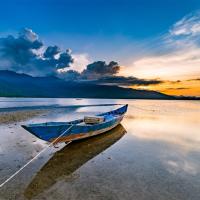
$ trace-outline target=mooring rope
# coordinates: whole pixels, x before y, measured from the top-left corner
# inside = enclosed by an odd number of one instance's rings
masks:
[[[29,161],[23,166],[8,178],[3,182],[0,184],[0,188],[2,187],[8,182],[12,179],[26,167],[32,162],[36,159],[46,150],[52,145],[56,142],[57,142],[60,137],[61,137],[74,126],[72,125],[68,128],[62,133],[54,140],[46,147],[41,151],[33,158]],[[66,146],[72,142],[73,141],[69,141],[66,145]]]
[[[0,188],[2,187],[8,182],[12,179],[18,174],[26,167],[36,159],[46,150],[52,145],[56,142],[57,142],[60,137],[61,137],[74,126],[72,125],[68,128],[53,141],[46,147],[41,151],[33,158],[29,161],[23,166],[8,178],[3,182],[0,184]],[[121,105],[123,104],[100,104],[96,105],[93,106],[108,106]],[[69,141],[65,146],[66,146],[72,142],[73,141]]]

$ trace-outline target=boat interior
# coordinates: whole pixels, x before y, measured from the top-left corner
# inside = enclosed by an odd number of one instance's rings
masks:
[[[85,123],[85,118],[81,118],[83,119],[79,119],[67,122],[49,122],[37,124],[31,124],[27,125],[30,127],[37,126],[53,126],[68,125],[85,126],[91,126],[95,124],[93,123]],[[121,109],[120,107],[119,109],[113,110],[109,112],[99,114],[99,115],[90,116],[91,119],[93,116],[95,120],[97,118],[100,117],[105,119],[101,122],[99,123],[104,123],[112,120],[117,117],[122,115],[120,108]]]

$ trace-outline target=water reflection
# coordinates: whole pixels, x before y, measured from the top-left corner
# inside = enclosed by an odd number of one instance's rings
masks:
[[[16,108],[42,106],[58,106],[81,105],[87,105],[106,104],[114,103],[118,102],[118,100],[100,99],[86,99],[64,98],[12,98],[0,97],[0,108]]]
[[[200,116],[200,108],[197,106],[199,102],[175,102],[165,101],[156,105],[156,102],[152,103],[150,102],[152,101],[146,102],[141,101],[137,103],[135,101],[135,106],[129,106],[128,114],[126,116],[124,122],[126,125],[128,133],[129,132],[134,136],[141,139],[145,140],[154,141],[160,141],[165,142],[172,145],[177,145],[176,148],[181,148],[188,152],[195,150],[200,150],[200,136],[199,132]],[[146,107],[148,102],[149,105],[148,110]],[[153,108],[151,110],[151,103]]]
[[[114,103],[129,104],[128,112],[122,123],[126,128],[127,134],[115,145],[109,148],[114,143],[123,136],[120,132],[109,136],[105,135],[101,139],[93,138],[92,139],[72,144],[59,152],[50,160],[46,153],[43,159],[39,159],[31,165],[0,190],[0,199],[18,199],[20,200],[30,198],[51,200],[56,199],[62,200],[71,199],[115,199],[127,200],[132,199],[142,200],[146,199],[179,200],[200,200],[200,194],[200,101],[173,101],[129,100],[89,100],[79,100],[80,104],[85,104]],[[12,167],[13,171],[16,171],[17,164],[21,162],[15,162],[14,159],[23,160],[22,165],[30,160],[29,156],[34,155],[47,145],[38,140],[16,125],[12,125],[12,128],[0,126],[0,132],[1,136],[0,147],[5,156],[0,156],[0,164],[2,180],[12,174],[8,169]],[[62,108],[53,110],[42,117],[31,119],[32,123],[48,121],[65,121],[80,118],[85,115],[96,114],[113,109],[108,107],[80,107],[69,109]],[[48,103],[76,103],[76,100],[73,101],[66,99],[55,100]],[[92,162],[86,162],[90,159],[98,155]],[[98,154],[107,148],[105,154]],[[77,174],[81,176],[73,178]],[[38,172],[42,165],[44,167]],[[34,177],[31,182],[31,177]]]
[[[110,131],[104,134],[84,140],[75,142],[72,143],[61,150],[55,153],[53,157],[45,164],[37,174],[32,181],[28,186],[25,191],[25,196],[30,199],[36,196],[56,183],[56,180],[61,179],[71,174],[88,161],[96,156],[112,145],[120,139],[126,132],[126,131],[122,125],[118,125],[117,127]]]
[[[200,122],[200,111],[199,102],[189,102],[181,101],[183,102],[175,101],[171,102],[169,101],[164,101],[161,103],[156,104],[156,102],[147,101],[142,101],[138,102],[135,102],[133,106],[129,106],[129,112],[125,118],[124,123],[127,128],[128,133],[129,133],[140,141],[144,144],[144,149],[146,144],[153,144],[149,151],[153,153],[153,149],[157,147],[158,151],[153,155],[158,158],[157,162],[162,164],[163,168],[167,170],[170,174],[177,175],[181,173],[182,176],[191,175],[197,175],[200,169],[199,164],[200,140],[199,128]]]

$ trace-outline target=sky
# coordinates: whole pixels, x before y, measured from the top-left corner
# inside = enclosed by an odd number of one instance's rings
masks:
[[[104,69],[112,68],[112,70],[106,71],[106,75],[129,77],[129,76],[136,77],[140,80],[160,80],[155,84],[148,84],[132,84],[135,80],[130,83],[130,78],[128,86],[134,88],[156,90],[167,94],[200,96],[200,23],[200,1],[198,0],[128,0],[37,0],[2,0],[0,8],[0,39],[0,45],[4,45],[2,49],[5,51],[1,56],[0,63],[5,68],[16,70],[16,63],[10,68],[11,63],[8,58],[13,61],[13,57],[19,56],[20,60],[21,71],[26,73],[33,72],[36,74],[48,70],[52,72],[54,70],[49,65],[63,70],[63,68],[76,70],[81,73],[84,71],[83,75],[88,77],[92,67],[97,69],[96,65],[91,65],[89,69],[85,66],[96,61],[106,61],[107,64],[102,65]],[[11,39],[6,38],[9,34],[17,39],[17,34],[24,28],[31,31],[22,34],[24,38],[28,36],[32,46],[25,52],[23,43],[23,50],[16,56],[14,50],[12,50],[12,57],[7,53],[11,51],[10,46]],[[56,58],[56,54],[46,56],[54,50],[62,54],[61,58]],[[39,53],[54,45],[58,46],[59,50],[55,48],[49,48],[47,52],[41,55]],[[34,46],[33,40],[43,41],[38,46]],[[120,67],[120,71],[112,62],[109,66],[110,61],[115,61]],[[31,62],[25,63],[24,55],[28,57]],[[15,45],[13,48],[18,44],[19,40],[15,40]],[[39,70],[34,67],[35,65],[40,66]],[[100,68],[102,63],[97,63]],[[35,33],[37,37],[33,37]]]

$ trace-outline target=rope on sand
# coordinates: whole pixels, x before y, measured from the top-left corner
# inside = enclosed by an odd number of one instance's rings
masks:
[[[54,140],[46,147],[41,151],[33,158],[29,161],[23,166],[8,178],[3,182],[0,184],[0,188],[2,187],[8,182],[12,179],[26,167],[35,160],[46,150],[57,142],[59,138],[60,138],[66,133],[74,126],[72,125],[68,128]],[[70,144],[72,141],[69,141],[66,145],[66,146]]]
[[[18,174],[31,163],[35,160],[45,151],[55,143],[57,142],[59,138],[60,138],[68,131],[74,126],[72,125],[68,128],[53,141],[46,147],[41,151],[33,158],[29,161],[23,166],[8,178],[3,182],[0,184],[0,188],[1,188],[8,182],[12,179]],[[89,105],[91,106],[107,106],[122,105],[120,104],[98,104],[94,105]],[[66,146],[70,144],[73,141],[69,141],[66,145]],[[87,107],[88,105],[84,106]]]

